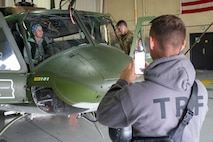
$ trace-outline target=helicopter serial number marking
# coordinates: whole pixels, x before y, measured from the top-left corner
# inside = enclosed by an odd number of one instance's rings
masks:
[[[34,77],[34,81],[49,81],[49,77]]]
[[[0,98],[2,99],[6,99],[15,98],[14,91],[13,80],[9,79],[0,79]]]

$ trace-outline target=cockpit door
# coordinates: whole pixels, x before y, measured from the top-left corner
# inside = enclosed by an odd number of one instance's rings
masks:
[[[26,87],[25,89],[27,78],[27,67],[22,55],[7,24],[1,12],[0,15],[0,64],[0,103],[23,103],[23,100],[26,100]]]

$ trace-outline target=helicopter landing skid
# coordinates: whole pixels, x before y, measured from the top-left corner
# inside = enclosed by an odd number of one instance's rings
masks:
[[[5,131],[11,126],[21,119],[27,116],[28,115],[30,115],[28,113],[24,113],[16,117],[12,120],[0,130],[0,136],[2,136]]]

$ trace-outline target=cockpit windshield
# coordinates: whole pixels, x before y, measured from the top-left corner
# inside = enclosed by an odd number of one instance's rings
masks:
[[[67,41],[69,46],[66,47],[68,48],[73,46],[77,46],[81,44],[88,44],[88,40],[85,38],[85,34],[84,33],[80,27],[78,23],[73,23],[70,18],[70,15],[68,14],[53,14],[55,15],[49,14],[29,14],[24,23],[25,25],[26,30],[29,32],[28,35],[31,36],[31,29],[32,25],[36,24],[40,24],[42,26],[43,30],[44,40],[50,40],[46,42],[50,42],[53,41],[58,42]]]
[[[90,35],[96,42],[105,44],[113,46],[118,46],[118,42],[117,37],[114,26],[113,27],[112,21],[109,17],[97,15],[93,15],[82,13],[84,14],[80,14],[80,16],[90,34]]]
[[[89,42],[87,38],[86,39],[85,34],[75,17],[75,14],[71,17],[69,13],[57,14],[51,15],[53,14],[38,14],[32,13],[27,15],[27,17],[24,22],[26,30],[28,32],[29,37],[31,34],[31,28],[33,24],[39,24],[42,26],[44,34],[44,39],[52,41],[68,41],[71,46],[77,46],[81,44],[88,44]],[[83,13],[78,14],[80,15],[81,20],[87,29],[91,37],[95,42],[100,43],[107,44],[113,46],[117,46],[117,37],[111,20],[109,17],[105,16],[91,14],[91,15]]]
[[[21,22],[10,22],[10,27],[14,37],[20,50],[23,54],[25,61],[29,64],[31,60],[34,65],[36,65],[45,59],[53,55],[65,50],[69,49],[73,47],[83,46],[87,47],[87,45],[91,47],[91,45],[95,47],[95,45],[102,44],[111,46],[115,47],[119,47],[118,40],[112,21],[108,15],[99,14],[90,12],[74,11],[72,15],[67,11],[57,11],[45,12],[33,12],[25,13]],[[42,26],[42,40],[36,40],[35,36],[35,31],[37,31],[37,26],[34,25],[39,25],[39,30]],[[36,45],[40,48],[35,48]],[[25,40],[27,42],[22,42]]]

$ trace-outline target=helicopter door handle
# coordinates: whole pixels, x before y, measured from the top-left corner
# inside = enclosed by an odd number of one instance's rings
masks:
[[[203,48],[203,53],[205,56],[205,48]]]

